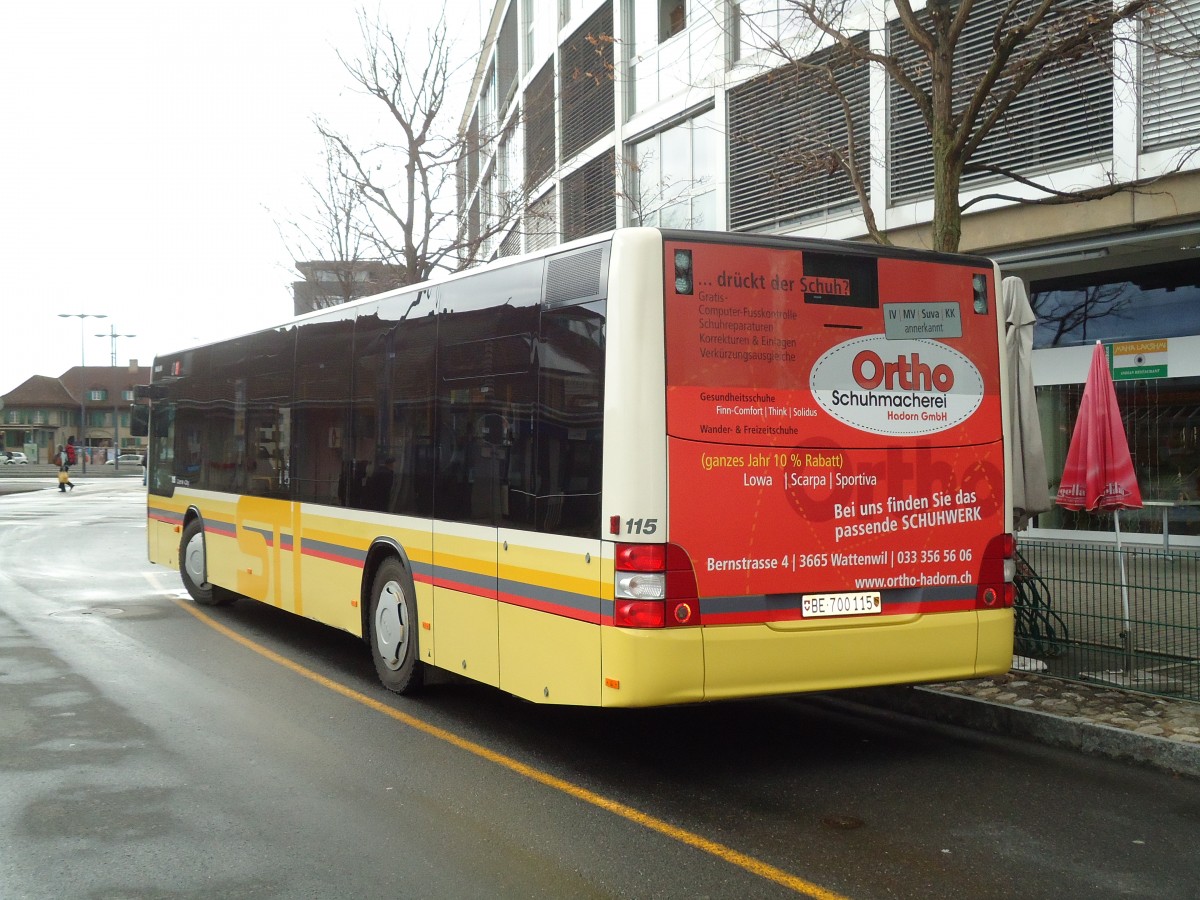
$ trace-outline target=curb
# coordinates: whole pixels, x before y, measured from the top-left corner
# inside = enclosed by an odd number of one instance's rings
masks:
[[[1037,710],[1023,709],[967,696],[946,694],[928,687],[858,689],[846,692],[846,699],[869,706],[883,708],[917,717],[986,732],[1025,739],[1051,746],[1125,762],[1134,762],[1173,774],[1200,779],[1200,744],[1183,743],[1151,735],[1146,735],[1078,718],[1068,719]]]
[[[0,466],[0,481],[20,481],[32,478],[47,477],[55,477],[59,467],[48,464],[38,463],[21,466]],[[129,464],[120,467],[112,466],[102,463],[92,463],[87,466],[86,476],[90,477],[106,478],[141,474],[142,470],[140,466],[134,467]],[[72,475],[82,474],[82,466],[71,466]]]

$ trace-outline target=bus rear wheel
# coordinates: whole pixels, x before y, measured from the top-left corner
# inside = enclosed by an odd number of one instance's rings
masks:
[[[403,566],[396,559],[388,559],[381,564],[375,576],[372,586],[369,620],[369,641],[376,670],[383,685],[391,691],[404,694],[416,691],[423,684],[423,671],[418,652],[416,602],[411,580]]]
[[[236,599],[236,594],[207,582],[207,571],[205,541],[202,519],[195,518],[185,527],[181,539],[179,553],[179,568],[181,577],[188,592],[195,602],[200,605],[211,606],[227,605]]]

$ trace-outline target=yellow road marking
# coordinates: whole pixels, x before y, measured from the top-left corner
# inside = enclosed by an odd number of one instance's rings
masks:
[[[190,603],[175,598],[176,604],[208,626],[250,650],[321,686],[428,735],[516,773],[677,841],[717,857],[750,873],[817,900],[848,900],[843,896],[727,846],[671,824],[634,808],[581,787],[396,709],[313,671],[249,639],[208,616]]]

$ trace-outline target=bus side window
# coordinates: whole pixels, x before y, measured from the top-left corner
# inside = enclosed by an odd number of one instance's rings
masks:
[[[290,477],[294,500],[328,504],[339,502],[345,505],[347,454],[348,428],[353,354],[354,318],[349,314],[342,320],[303,323],[297,329],[293,406],[291,417],[291,468]]]
[[[384,369],[388,380],[388,401],[377,404],[386,414],[379,427],[381,439],[377,444],[374,466],[380,474],[376,481],[386,480],[387,459],[393,459],[394,481],[388,497],[372,501],[395,513],[429,517],[433,512],[433,460],[435,385],[436,316],[424,315],[394,328],[387,352],[395,362],[390,371]],[[414,298],[402,297],[403,314],[413,315],[432,308],[430,292],[422,289]]]
[[[539,392],[538,411],[536,528],[544,532],[596,538],[600,532],[600,493],[602,468],[603,374],[605,346],[605,301],[589,303],[543,311],[539,347]]]
[[[241,364],[246,373],[244,393],[244,420],[240,437],[245,443],[241,450],[245,493],[258,496],[285,497],[290,495],[291,407],[295,358],[295,328],[281,328],[258,334],[245,341],[245,356]]]
[[[533,365],[538,329],[542,263],[537,260],[452,282],[440,289],[438,305],[437,464],[434,486],[435,517],[481,524],[527,527],[531,526],[528,453],[532,450],[528,417],[536,402],[538,385]]]
[[[170,496],[175,482],[173,466],[176,408],[173,402],[166,399],[154,401],[149,427],[149,442],[150,456],[153,461],[152,478],[148,483],[149,493]]]

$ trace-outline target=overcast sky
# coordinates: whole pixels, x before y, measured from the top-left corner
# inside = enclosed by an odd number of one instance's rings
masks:
[[[147,366],[155,354],[277,323],[291,315],[291,259],[275,225],[308,209],[307,177],[320,178],[323,153],[311,119],[320,114],[345,131],[365,131],[374,113],[356,93],[334,52],[357,56],[361,47],[356,11],[364,3],[402,33],[416,11],[436,5],[364,0],[59,0],[5,4],[0,27],[0,253],[4,262],[0,285],[0,395],[35,374],[56,376],[81,362],[81,346],[87,365],[108,365],[113,341],[96,333],[137,334],[116,340],[118,365],[135,358]],[[447,0],[455,21],[475,26],[480,16],[480,0]],[[107,319],[63,319],[58,313],[100,313]]]

